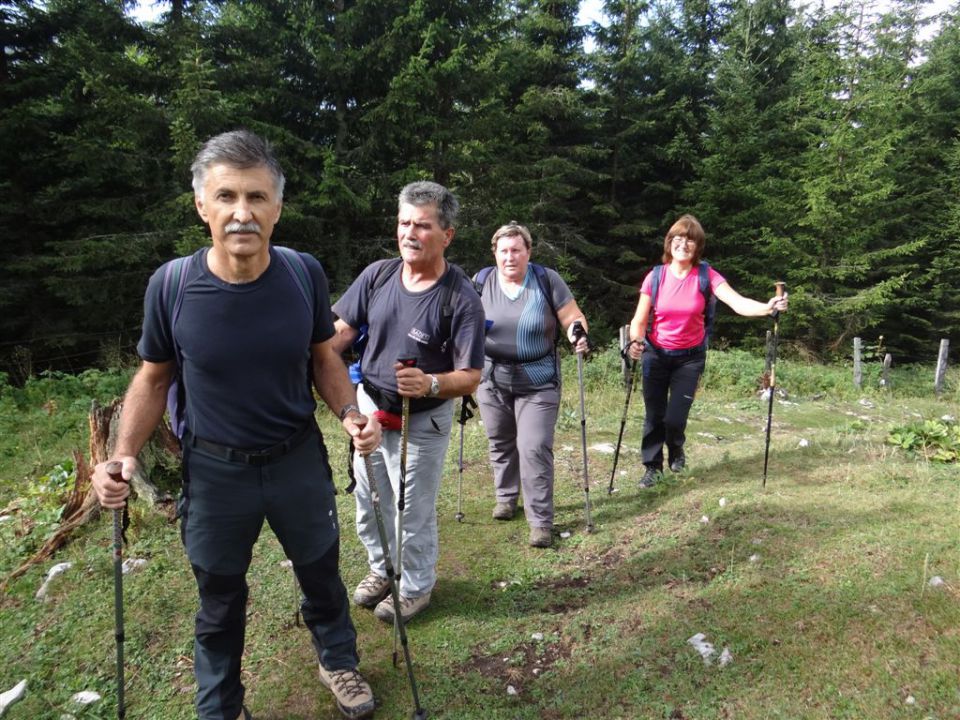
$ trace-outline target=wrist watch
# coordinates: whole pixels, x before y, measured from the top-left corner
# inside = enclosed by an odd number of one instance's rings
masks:
[[[429,391],[427,395],[429,397],[435,397],[439,395],[440,389],[440,384],[438,379],[436,375],[431,374],[430,377],[431,382]]]
[[[338,416],[340,421],[342,422],[348,414],[352,411],[360,412],[358,406],[351,403],[344,406],[340,411]]]

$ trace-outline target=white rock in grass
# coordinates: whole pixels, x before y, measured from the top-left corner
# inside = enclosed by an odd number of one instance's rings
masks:
[[[606,454],[612,454],[615,452],[615,448],[613,444],[609,443],[600,443],[591,446],[587,449],[601,453]]]
[[[909,695],[905,700],[905,704],[912,706],[916,704],[916,700],[913,695]]]
[[[507,694],[511,696],[515,696],[519,694],[516,688],[512,685],[508,685],[506,690]]]
[[[953,422],[955,421],[955,417],[949,414],[946,414],[941,417],[941,421],[948,422]]]
[[[279,562],[279,566],[283,568],[292,568],[293,564],[291,560],[287,559],[284,560]]]
[[[722,668],[732,662],[733,658],[732,654],[728,647],[725,647],[722,652],[719,658],[719,664]]]
[[[536,632],[531,635],[531,639],[538,642],[543,641],[544,637],[544,634],[540,632]]]
[[[928,584],[932,587],[937,587],[941,586],[945,584],[945,582],[942,577],[938,576],[934,576],[930,579]]]
[[[89,690],[79,692],[72,696],[72,701],[80,705],[89,705],[99,701],[102,699],[100,694],[94,691],[87,691]]]
[[[129,558],[122,561],[122,574],[127,574],[144,566],[147,564],[147,560],[140,558]]]
[[[809,441],[806,439],[801,439],[798,444],[798,447],[803,448],[805,448],[809,446]]]
[[[755,563],[759,561],[760,557],[758,554],[752,554],[748,559],[750,563]]]
[[[19,682],[12,688],[0,694],[0,717],[4,714],[9,706],[19,701],[25,695],[27,687],[27,681],[24,679]]]
[[[711,664],[713,655],[715,654],[715,649],[713,645],[706,640],[706,636],[702,633],[697,633],[686,641],[693,646],[701,656],[705,664]]]
[[[703,515],[700,519],[700,523],[703,524],[708,524],[709,522],[709,518],[707,515]]]
[[[63,562],[55,565],[48,571],[42,584],[35,596],[37,600],[46,601],[48,590],[51,582],[58,576],[72,567],[72,562]]]
[[[567,539],[567,538],[571,537],[571,532],[569,531],[564,531],[560,533],[560,537],[563,539]]]
[[[727,503],[727,501],[725,497],[721,497],[719,500],[719,506],[721,507],[725,507]]]

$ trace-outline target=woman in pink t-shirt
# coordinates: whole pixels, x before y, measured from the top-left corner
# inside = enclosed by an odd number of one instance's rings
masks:
[[[642,359],[645,417],[641,449],[646,472],[640,482],[641,488],[651,487],[661,476],[663,464],[663,445],[667,446],[669,468],[678,473],[685,467],[685,428],[697,385],[704,369],[706,354],[705,310],[708,301],[700,287],[700,266],[705,240],[703,228],[693,215],[684,215],[673,224],[665,236],[662,270],[655,269],[647,274],[642,284],[637,309],[630,325],[629,356],[635,360]],[[761,317],[788,310],[788,296],[773,297],[765,303],[746,298],[735,291],[720,273],[707,268],[709,292],[740,315]],[[652,299],[654,276],[658,271],[661,275],[656,300]]]

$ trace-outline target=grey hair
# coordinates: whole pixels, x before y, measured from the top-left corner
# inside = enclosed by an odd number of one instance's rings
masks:
[[[491,241],[491,246],[494,253],[497,249],[498,240],[505,237],[512,237],[516,236],[522,239],[527,250],[531,250],[532,246],[532,237],[527,227],[520,224],[512,220],[506,224],[497,229],[494,234]]]
[[[250,131],[241,129],[223,133],[215,136],[206,141],[197,154],[191,166],[193,190],[196,196],[201,196],[207,170],[214,165],[222,164],[232,168],[246,169],[263,166],[270,170],[274,178],[278,199],[282,200],[285,183],[285,179],[281,166],[273,153],[270,143]]]
[[[398,206],[409,204],[418,207],[431,204],[436,205],[439,223],[443,229],[448,229],[455,223],[459,209],[459,203],[455,196],[445,187],[437,183],[429,181],[418,181],[407,184],[401,191],[398,200]]]

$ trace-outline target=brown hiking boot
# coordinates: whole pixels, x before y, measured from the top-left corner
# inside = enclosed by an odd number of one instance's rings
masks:
[[[328,671],[319,663],[319,679],[324,686],[330,689],[336,699],[338,707],[343,715],[354,720],[372,717],[375,707],[375,700],[370,686],[356,669],[348,669]]]
[[[370,572],[358,585],[353,596],[353,600],[355,604],[363,607],[371,608],[375,606],[382,598],[388,594],[390,587],[390,581],[374,572]]]
[[[508,502],[497,502],[492,514],[493,519],[500,520],[512,520],[516,513],[516,505]]]
[[[550,528],[540,527],[534,527],[530,529],[529,544],[531,547],[542,548],[549,548],[552,544],[552,532]]]
[[[431,593],[429,592],[424,595],[412,598],[400,594],[400,612],[405,623],[428,607],[431,599]],[[385,622],[393,623],[395,614],[392,595],[388,595],[376,607],[374,611],[374,615]]]

